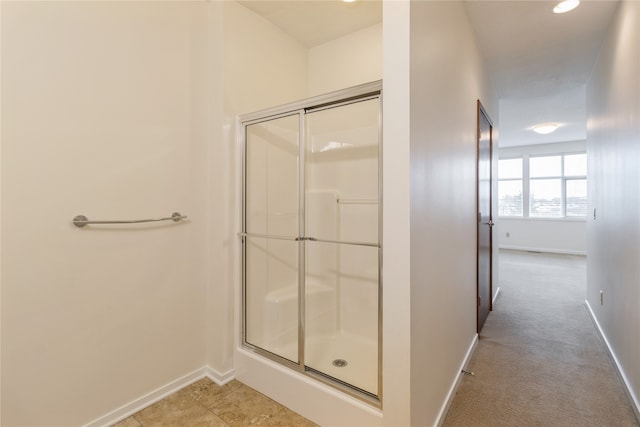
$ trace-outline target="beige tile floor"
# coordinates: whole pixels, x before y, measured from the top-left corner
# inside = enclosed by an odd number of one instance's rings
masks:
[[[239,382],[234,380],[222,386],[218,386],[208,378],[204,378],[185,388],[146,408],[116,424],[112,427],[165,427],[251,426],[282,426],[309,427],[317,425],[253,389]]]

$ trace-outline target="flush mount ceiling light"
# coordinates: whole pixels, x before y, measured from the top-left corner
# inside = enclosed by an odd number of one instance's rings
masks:
[[[556,123],[542,123],[544,124],[540,124],[530,127],[532,128],[528,128],[539,134],[541,134],[545,135],[554,132],[559,126],[560,128],[560,124]]]
[[[580,4],[580,0],[566,0],[559,3],[554,7],[553,12],[557,14],[565,13],[570,11],[576,8]]]

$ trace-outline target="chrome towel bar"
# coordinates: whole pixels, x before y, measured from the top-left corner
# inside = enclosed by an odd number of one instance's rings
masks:
[[[89,220],[86,216],[82,215],[78,215],[74,217],[72,221],[75,226],[81,228],[87,225],[94,224],[125,224],[142,223],[151,222],[166,221],[170,220],[178,222],[189,217],[183,215],[178,212],[174,212],[170,217],[151,219],[129,220],[112,220],[108,221],[104,220]]]

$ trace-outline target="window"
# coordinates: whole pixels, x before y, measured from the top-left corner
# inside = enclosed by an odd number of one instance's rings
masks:
[[[529,197],[529,217],[562,217],[562,156],[557,156],[532,157],[529,162],[530,174]]]
[[[514,159],[499,159],[498,176],[499,210],[499,216],[523,216],[523,183],[522,179],[523,173],[523,158],[516,158]]]
[[[585,152],[575,154],[559,154],[540,156],[532,156],[526,155],[520,158],[500,159],[498,175],[499,215],[510,217],[553,218],[585,218],[587,213],[587,157]]]
[[[565,155],[564,160],[565,193],[566,195],[566,211],[565,213],[567,217],[586,217],[587,213],[587,182],[586,178],[587,170],[587,157],[585,152],[581,154]]]

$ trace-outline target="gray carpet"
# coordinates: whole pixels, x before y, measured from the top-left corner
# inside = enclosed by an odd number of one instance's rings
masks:
[[[639,425],[619,377],[597,333],[584,304],[586,284],[586,258],[578,256],[544,254],[513,251],[500,251],[500,283],[501,291],[480,335],[480,340],[468,368],[475,376],[464,375],[444,422],[445,427],[502,426],[613,426],[618,427]]]

